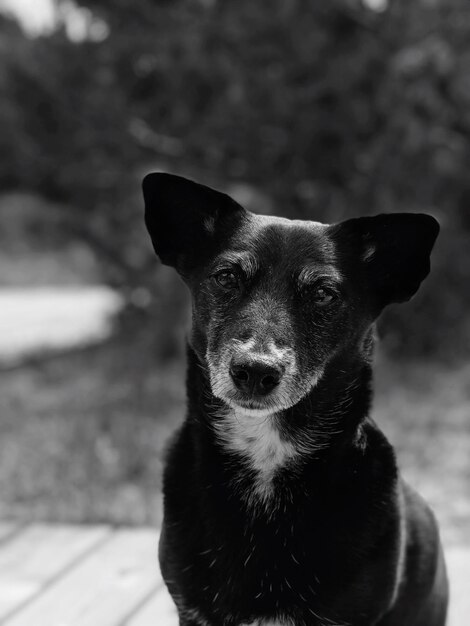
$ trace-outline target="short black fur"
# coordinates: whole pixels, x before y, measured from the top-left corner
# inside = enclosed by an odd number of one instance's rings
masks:
[[[429,256],[439,229],[436,221],[427,215],[395,214],[349,220],[332,226],[255,216],[224,195],[182,178],[165,174],[150,174],[144,181],[146,220],[157,255],[180,272],[193,294],[193,324],[188,349],[188,413],[169,450],[164,477],[164,521],[160,544],[160,561],[164,579],[177,606],[182,626],[240,626],[248,624],[297,626],[445,626],[447,582],[436,522],[426,503],[400,478],[393,449],[371,418],[373,322],[385,305],[410,299],[429,271]],[[258,375],[253,367],[276,366],[283,372],[280,385],[263,396],[248,396],[230,372],[235,358],[244,363],[247,377]]]

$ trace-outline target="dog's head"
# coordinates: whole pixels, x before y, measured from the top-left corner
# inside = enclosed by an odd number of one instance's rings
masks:
[[[318,383],[330,361],[344,350],[367,354],[372,323],[386,304],[405,301],[413,296],[430,270],[429,256],[439,230],[437,220],[425,214],[389,214],[352,219],[332,225],[256,215],[245,210],[227,195],[177,176],[156,173],[147,175],[143,183],[147,225],[156,253],[165,264],[175,267],[191,290],[193,298],[192,347],[208,370],[213,394],[230,406],[255,415],[271,414],[297,404]]]

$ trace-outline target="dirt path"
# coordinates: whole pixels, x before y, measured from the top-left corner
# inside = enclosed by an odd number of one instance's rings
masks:
[[[0,288],[0,361],[13,361],[27,354],[44,350],[67,348],[99,340],[105,338],[110,332],[110,316],[120,308],[120,297],[110,289],[102,286],[95,287],[63,288]]]

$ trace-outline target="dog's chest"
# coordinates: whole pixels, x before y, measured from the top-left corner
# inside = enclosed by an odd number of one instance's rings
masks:
[[[276,416],[270,415],[261,417],[249,415],[241,411],[229,410],[221,416],[216,428],[219,440],[226,449],[239,456],[253,473],[254,481],[252,492],[246,496],[251,500],[256,500],[266,504],[274,495],[273,480],[277,472],[293,462],[298,455],[295,445],[284,438],[276,423]]]

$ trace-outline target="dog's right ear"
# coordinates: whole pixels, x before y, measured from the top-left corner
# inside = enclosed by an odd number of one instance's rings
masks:
[[[182,177],[164,173],[149,173],[142,182],[145,205],[145,220],[155,251],[163,263],[174,267],[183,275],[188,274],[191,270],[204,262],[219,243],[229,235],[247,212],[231,198],[225,194]]]

